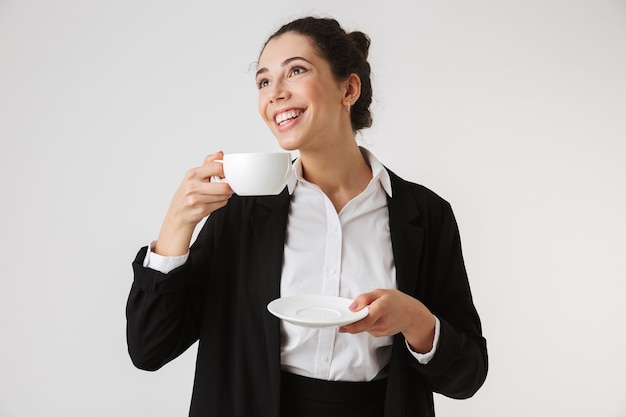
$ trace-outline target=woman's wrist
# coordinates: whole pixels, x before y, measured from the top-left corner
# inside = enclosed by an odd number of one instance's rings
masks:
[[[411,324],[408,329],[403,332],[403,334],[407,342],[413,351],[424,354],[431,351],[433,347],[435,335],[435,330],[436,320],[433,314],[422,304],[418,309],[418,313],[414,315],[415,319]]]
[[[189,250],[190,243],[195,229],[195,225],[180,224],[167,216],[163,224],[157,240],[153,248],[154,253],[164,256],[180,256],[186,254]]]

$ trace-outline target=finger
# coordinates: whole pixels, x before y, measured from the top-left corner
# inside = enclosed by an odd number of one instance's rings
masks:
[[[183,211],[187,211],[193,215],[191,216],[200,218],[206,216],[215,210],[226,205],[229,199],[233,194],[232,189],[226,184],[215,183],[213,184],[205,184],[205,186],[195,190],[195,191],[185,193],[180,207]]]
[[[212,203],[227,200],[232,196],[234,192],[228,183],[224,182],[201,182],[203,183],[190,184],[186,192],[187,197],[195,198],[200,203]]]
[[[347,333],[354,334],[365,332],[370,332],[376,327],[379,318],[369,315],[364,318],[356,322],[343,326],[339,328],[339,332],[343,333]]]
[[[211,181],[211,177],[218,177],[223,178],[223,165],[215,162],[208,161],[208,162],[198,167],[192,169],[188,171],[185,177],[185,181],[190,182],[197,181],[207,183]]]
[[[380,296],[379,291],[376,290],[368,293],[363,293],[356,297],[352,304],[349,306],[349,310],[354,311],[358,311],[369,305],[376,300]]]
[[[221,161],[224,155],[222,151],[206,156],[201,166],[192,169],[188,171],[185,177],[185,181],[199,180],[205,182],[210,182],[212,177],[223,178],[223,164],[214,161]]]
[[[380,318],[380,312],[374,310],[374,312],[370,306],[368,313],[365,317],[360,320],[350,324],[343,326],[339,329],[340,332],[351,333],[358,333],[368,331],[377,323]],[[368,294],[363,294],[364,296],[368,296],[369,292]],[[359,299],[359,297],[356,298]]]
[[[211,178],[224,179],[223,162],[224,154],[221,150],[215,154],[209,156],[205,160],[205,164],[212,166],[213,168],[217,170],[217,174],[212,175]]]
[[[211,163],[216,160],[222,160],[224,155],[225,154],[221,151],[219,151],[213,154],[209,155],[208,155],[205,157],[203,165],[205,165]]]

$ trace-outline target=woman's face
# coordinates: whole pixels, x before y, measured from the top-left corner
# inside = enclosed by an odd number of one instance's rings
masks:
[[[332,73],[328,62],[319,55],[308,37],[294,32],[286,32],[268,43],[260,56],[256,80],[259,90],[258,105],[259,113],[278,140],[281,147],[287,150],[311,150],[330,145],[337,132],[345,131],[346,127],[351,131],[349,113],[345,111],[345,95],[347,82],[337,81]]]

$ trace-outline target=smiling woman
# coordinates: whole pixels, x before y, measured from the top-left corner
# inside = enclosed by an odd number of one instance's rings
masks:
[[[354,133],[372,124],[369,107],[372,100],[368,51],[370,40],[363,32],[346,33],[335,20],[308,17],[290,22],[269,38],[260,55],[256,77],[259,112],[283,149],[299,151],[289,182],[280,195],[247,197],[234,194],[228,183],[211,181],[212,176],[223,177],[222,152],[207,156],[203,165],[188,172],[173,198],[157,241],[139,251],[134,263],[135,276],[127,306],[129,352],[137,368],[156,370],[200,340],[190,415],[258,416],[434,416],[433,391],[455,398],[469,398],[481,387],[487,375],[487,349],[466,276],[457,226],[450,204],[425,187],[403,180],[381,164],[371,152],[357,145]],[[307,320],[278,320],[275,300],[303,300],[304,295],[307,304],[293,310],[306,312]],[[321,322],[315,319],[321,310],[328,313],[328,305],[310,305],[311,300],[327,300],[349,300],[337,311],[356,320]],[[204,217],[209,216],[195,242],[190,246],[194,229]]]
[[[350,104],[357,100],[360,92],[360,78],[353,73],[344,79],[337,79],[328,61],[320,55],[310,38],[297,33],[287,32],[271,40],[267,43],[259,60],[259,70],[257,74],[257,84],[259,88],[259,112],[284,149],[305,151],[312,148],[321,149],[337,142],[338,137],[350,144],[354,142],[352,129],[350,123],[350,111],[340,111],[349,108]]]

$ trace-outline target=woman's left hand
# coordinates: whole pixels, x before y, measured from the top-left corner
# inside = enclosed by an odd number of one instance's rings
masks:
[[[367,306],[369,310],[369,315],[357,322],[341,327],[338,331],[346,333],[353,333],[368,332],[374,336],[391,336],[401,332],[414,352],[427,353],[432,349],[435,329],[435,318],[426,306],[418,300],[400,291],[393,289],[378,289],[373,291],[359,295],[350,307],[351,311],[357,311]]]

